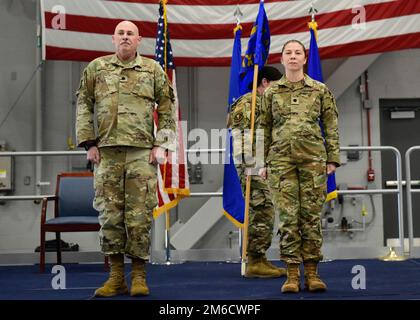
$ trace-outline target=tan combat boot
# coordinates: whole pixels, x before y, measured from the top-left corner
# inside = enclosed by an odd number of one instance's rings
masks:
[[[300,272],[299,268],[300,264],[287,264],[287,279],[285,283],[283,285],[281,289],[281,292],[286,293],[295,293],[299,292],[300,288]]]
[[[319,263],[312,261],[305,261],[304,264],[305,287],[308,290],[312,292],[321,291],[325,291],[327,288],[326,284],[322,281],[317,273],[317,264]]]
[[[115,255],[110,255],[111,268],[109,278],[103,285],[102,287],[98,288],[95,292],[95,297],[110,297],[122,294],[128,293],[128,288],[125,281],[124,274],[124,256],[121,254],[117,254]]]
[[[147,287],[146,280],[146,261],[141,259],[133,258],[132,261],[132,269],[131,280],[132,278],[130,294],[132,296],[144,296],[149,295],[149,288]]]
[[[284,269],[278,268],[271,264],[266,260],[265,256],[259,256],[261,255],[256,256],[252,255],[253,256],[249,256],[245,276],[247,278],[276,278],[281,276],[285,274]]]
[[[263,263],[268,267],[275,270],[280,274],[279,277],[284,276],[288,273],[287,272],[285,268],[278,267],[269,261],[267,259],[264,255],[262,258]]]

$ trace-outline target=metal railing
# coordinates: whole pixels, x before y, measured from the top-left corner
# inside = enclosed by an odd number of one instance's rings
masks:
[[[403,198],[402,175],[402,159],[401,154],[397,148],[390,146],[373,146],[369,147],[344,147],[340,148],[340,151],[391,151],[394,153],[396,160],[396,189],[379,189],[357,190],[338,190],[338,194],[397,194],[398,221],[399,238],[401,253],[401,255],[404,255],[404,227],[403,204]]]
[[[399,238],[402,254],[404,254],[404,239],[403,206],[402,170],[402,165],[401,154],[395,147],[389,146],[379,146],[361,147],[342,147],[339,151],[391,151],[395,154],[396,160],[396,164],[397,188],[393,189],[380,189],[358,190],[338,190],[338,194],[397,194],[398,212]],[[87,151],[31,151],[27,152],[0,152],[0,156],[66,156],[85,155]],[[53,197],[55,195],[25,195],[21,196],[0,196],[0,200],[36,200]],[[189,194],[193,197],[220,197],[224,194],[221,192],[197,192]],[[221,153],[225,152],[225,149],[189,149],[185,152],[192,153]],[[412,212],[410,204],[408,217],[409,221],[409,234],[411,235],[409,249],[410,250],[413,241]],[[420,149],[420,146],[411,148],[407,151],[406,160],[409,163],[408,157],[413,149]],[[411,192],[407,192],[407,200],[411,201]],[[407,182],[408,181],[410,172],[408,168]],[[412,191],[409,184],[407,186],[408,190]],[[420,192],[420,190],[416,191],[414,192]]]
[[[84,151],[34,151],[14,152],[7,151],[5,152],[0,152],[0,156],[69,156],[80,155],[84,155],[88,152]]]
[[[6,151],[4,152],[0,152],[0,157],[3,156],[75,156],[86,155],[87,151],[28,151],[18,152]],[[19,196],[0,196],[0,200],[41,200],[45,198],[51,198],[55,195],[21,195]],[[226,149],[187,149],[186,152],[189,153],[224,153]],[[220,197],[224,194],[221,192],[197,192],[189,194],[192,197],[211,197],[215,196]],[[42,182],[35,182],[38,184],[42,184]]]
[[[4,152],[0,152],[0,157],[3,156],[68,156],[85,155],[87,151],[32,151],[16,152],[6,151]],[[54,195],[22,195],[18,196],[0,196],[0,200],[41,200],[45,198],[49,199],[54,197]],[[43,185],[46,184],[42,182],[37,180],[36,185]]]
[[[420,146],[413,146],[406,151],[405,155],[406,177],[406,189],[407,211],[408,235],[409,239],[408,244],[408,254],[411,255],[412,248],[414,247],[414,242],[413,221],[412,198],[412,192],[420,192],[420,189],[412,189],[411,172],[411,154],[413,151],[420,150]]]

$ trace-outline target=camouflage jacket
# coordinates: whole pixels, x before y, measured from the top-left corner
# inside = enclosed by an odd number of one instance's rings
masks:
[[[325,84],[314,80],[305,74],[304,80],[297,83],[291,83],[283,76],[279,81],[272,84],[270,88],[266,90],[263,97],[260,120],[257,127],[265,130],[265,151],[267,162],[274,161],[281,157],[289,157],[297,161],[323,161],[332,162],[340,165],[338,124],[338,111],[334,97]],[[319,120],[321,120],[324,130],[324,138],[321,131]]]
[[[249,146],[251,122],[252,92],[243,95],[232,104],[228,122],[228,127],[232,128],[233,148],[233,154],[236,164],[247,164],[247,166],[255,166],[255,160],[250,158],[258,156],[255,153],[256,146],[264,146],[263,140],[259,139],[255,140],[257,135],[256,130],[259,120],[262,97],[257,91],[254,121],[254,138],[252,146],[253,150],[252,155]],[[264,161],[257,161],[257,167],[264,167]]]
[[[136,59],[124,65],[115,54],[94,59],[84,70],[77,96],[76,134],[79,147],[83,146],[87,141],[96,140],[98,147],[111,146],[130,146],[150,149],[154,146],[160,146],[172,150],[175,136],[174,95],[169,80],[159,64],[153,60],[137,55]],[[156,137],[154,139],[153,118],[153,112],[155,108],[157,102],[158,126]],[[94,121],[94,105],[96,109],[96,121]]]

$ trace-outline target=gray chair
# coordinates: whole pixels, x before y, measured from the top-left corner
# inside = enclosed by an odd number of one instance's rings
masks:
[[[46,232],[55,232],[57,245],[57,264],[61,264],[61,257],[60,236],[61,232],[90,232],[99,231],[100,227],[98,217],[98,213],[93,207],[94,192],[93,183],[93,174],[90,172],[79,172],[75,173],[60,173],[57,177],[56,192],[54,198],[44,198],[42,202],[41,223],[40,256],[40,272],[45,272],[45,238]],[[54,218],[47,219],[47,205],[50,200],[54,200]],[[104,260],[107,268],[107,259]]]

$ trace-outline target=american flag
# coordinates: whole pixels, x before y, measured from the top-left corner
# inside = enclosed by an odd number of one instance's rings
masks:
[[[166,6],[164,0],[160,2],[159,11],[158,26],[157,30],[155,60],[159,62],[165,72],[172,83],[175,97],[175,117],[177,121],[177,131],[176,148],[175,152],[168,152],[167,163],[158,165],[158,185],[157,190],[158,206],[154,211],[155,218],[162,213],[177,205],[180,199],[190,194],[189,185],[188,172],[185,165],[186,157],[183,141],[182,129],[180,123],[180,115],[176,84],[176,79],[175,68],[173,60],[173,54],[170,42],[170,38],[166,15]],[[157,114],[155,111],[154,117],[156,129],[158,121]]]
[[[166,17],[166,3],[164,7],[164,5],[161,0],[159,7],[158,29],[157,33],[156,42],[156,47],[155,60],[159,62],[163,69],[167,72],[168,76],[172,76],[167,71],[174,71],[173,54],[170,41],[170,34],[168,28]]]
[[[300,1],[265,0],[265,8],[267,13],[271,35],[270,57],[268,63],[278,62],[282,45],[291,38],[302,41],[308,48],[310,39],[306,23],[311,19],[308,13],[312,2],[318,11],[316,18],[320,29],[318,46],[322,59],[352,56],[413,48],[420,48],[420,0],[334,0]],[[99,56],[115,52],[109,37],[120,20],[130,20],[138,25],[143,38],[140,47],[140,54],[151,57],[155,56],[156,16],[159,0],[41,0],[43,31],[43,50],[45,59],[61,60],[90,61]],[[258,12],[259,0],[170,0],[167,6],[168,18],[171,23],[172,46],[176,54],[174,61],[177,66],[229,66],[232,52],[232,25],[236,22],[233,15],[238,4],[243,14],[241,21],[243,29],[242,47],[246,47],[252,26]]]

